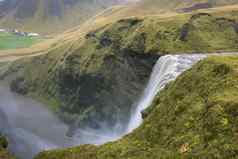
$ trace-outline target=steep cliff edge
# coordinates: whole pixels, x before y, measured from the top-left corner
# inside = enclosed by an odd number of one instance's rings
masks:
[[[35,159],[69,159],[73,158],[108,159],[122,159],[126,158],[139,159],[172,158],[236,158],[238,154],[237,151],[237,115],[238,95],[237,87],[238,83],[237,68],[238,58],[234,56],[226,57],[218,57],[214,56],[200,62],[191,69],[183,74],[175,81],[169,84],[157,97],[148,111],[143,124],[131,134],[116,142],[106,144],[98,147],[87,145],[69,149],[44,152],[38,155]]]

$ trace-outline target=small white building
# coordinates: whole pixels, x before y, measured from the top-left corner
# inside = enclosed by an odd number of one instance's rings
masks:
[[[20,31],[16,29],[15,30],[14,28],[13,33],[19,33]]]
[[[0,29],[0,32],[6,32],[6,30],[4,29]]]
[[[40,35],[37,33],[28,33],[28,36],[35,37]]]

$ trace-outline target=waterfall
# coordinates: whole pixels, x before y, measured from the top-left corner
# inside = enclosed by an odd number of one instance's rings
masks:
[[[159,92],[162,89],[171,81],[175,80],[180,74],[189,69],[196,63],[207,56],[208,55],[203,55],[195,54],[191,55],[167,55],[163,56],[159,59],[154,67],[148,83],[142,95],[138,101],[134,106],[131,115],[126,134],[131,132],[138,127],[142,122],[143,121],[141,112],[151,105],[155,97]]]

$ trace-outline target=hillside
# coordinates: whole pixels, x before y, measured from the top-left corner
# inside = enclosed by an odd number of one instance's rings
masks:
[[[64,30],[78,25],[94,15],[112,5],[124,3],[124,1],[112,0],[53,0],[49,1],[49,0],[7,0],[0,3],[0,27],[11,28],[17,28],[21,30],[37,32],[47,34],[58,33]]]
[[[0,2],[0,27],[7,28],[17,28],[24,31],[31,31],[40,33],[45,34],[51,34],[60,33],[68,29],[82,24],[89,19],[107,8],[111,7],[112,14],[116,13],[115,18],[119,17],[133,16],[137,15],[164,14],[164,13],[173,14],[179,12],[190,12],[199,9],[206,9],[208,8],[226,5],[237,4],[238,2],[237,0],[231,0],[227,1],[221,0],[174,0],[167,2],[167,0],[99,0],[55,0],[51,1],[45,0],[37,0],[39,1],[31,0],[8,0]],[[116,9],[112,7],[115,5]]]

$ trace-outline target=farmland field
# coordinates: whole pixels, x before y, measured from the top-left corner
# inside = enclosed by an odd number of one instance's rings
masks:
[[[34,44],[40,41],[42,40],[38,37],[34,37],[22,36],[16,35],[12,33],[2,32],[0,32],[0,50],[8,49],[12,49],[23,48],[29,47]]]

